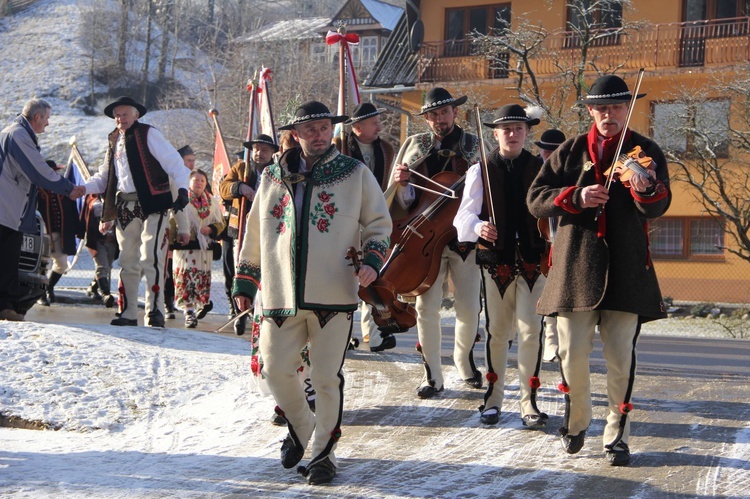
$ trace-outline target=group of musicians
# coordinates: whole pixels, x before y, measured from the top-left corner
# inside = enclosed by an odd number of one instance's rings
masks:
[[[501,106],[494,120],[483,125],[492,129],[498,147],[486,155],[481,140],[455,123],[459,108],[466,100],[438,87],[427,92],[419,115],[424,117],[430,131],[407,137],[391,166],[389,151],[376,142],[382,111],[369,103],[358,106],[351,117],[334,115],[319,101],[304,102],[286,126],[301,147],[288,150],[261,174],[238,260],[233,296],[240,311],[252,308],[256,294],[262,294],[263,313],[260,338],[264,376],[290,432],[280,447],[283,467],[295,468],[312,440],[312,459],[296,469],[312,484],[330,483],[336,473],[335,449],[341,434],[344,378],[342,368],[358,302],[358,289],[393,276],[391,261],[407,259],[409,242],[425,239],[424,210],[435,210],[442,196],[455,200],[444,245],[436,248],[430,282],[416,290],[417,333],[425,371],[416,396],[425,399],[437,396],[446,388],[442,371],[440,311],[446,275],[453,283],[456,315],[454,362],[459,375],[469,387],[486,391],[479,415],[482,424],[497,425],[502,409],[508,349],[518,331],[518,367],[521,387],[520,414],[523,427],[543,430],[550,418],[536,406],[544,342],[544,316],[556,317],[560,368],[566,405],[560,439],[566,452],[574,454],[581,450],[592,413],[588,360],[597,328],[605,348],[608,408],[602,446],[609,464],[619,466],[630,464],[629,426],[638,334],[642,323],[667,316],[648,249],[648,220],[662,216],[671,201],[666,160],[657,144],[628,128],[631,107],[642,94],[631,93],[623,79],[611,74],[597,79],[581,102],[594,120],[589,132],[564,141],[546,161],[523,148],[532,128],[540,122],[517,104]],[[296,376],[300,350],[309,339],[312,383],[317,393],[316,413],[311,412]],[[616,181],[620,155],[638,146],[651,160],[645,169]],[[477,369],[471,350],[479,338],[479,313],[484,307],[486,374]],[[358,125],[355,132],[333,145],[334,125],[345,122]],[[344,255],[348,246],[362,248],[362,263],[354,273]],[[389,330],[378,337],[375,352],[396,346]],[[554,240],[540,236],[539,219],[552,221]],[[405,227],[402,235],[394,227]]]

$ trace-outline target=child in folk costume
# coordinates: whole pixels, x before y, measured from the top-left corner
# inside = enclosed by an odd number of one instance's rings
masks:
[[[189,190],[189,202],[186,209],[190,227],[190,239],[188,244],[183,246],[175,245],[173,257],[176,305],[184,311],[186,328],[195,328],[199,321],[211,308],[210,296],[212,257],[211,243],[226,226],[222,215],[219,201],[208,194],[206,188],[208,181],[207,175],[201,170],[195,169],[190,173]]]

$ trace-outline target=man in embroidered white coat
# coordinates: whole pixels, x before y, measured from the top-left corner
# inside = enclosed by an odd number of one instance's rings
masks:
[[[233,295],[240,311],[251,309],[256,293],[262,292],[263,317],[259,347],[264,360],[263,373],[277,404],[277,413],[287,420],[289,433],[281,446],[281,463],[286,468],[292,468],[301,461],[308,443],[312,439],[312,460],[298,469],[310,484],[326,484],[334,478],[337,465],[334,452],[341,430],[344,379],[341,371],[352,330],[354,312],[358,304],[358,285],[367,286],[376,278],[388,248],[392,224],[381,189],[371,171],[360,161],[340,154],[332,144],[333,125],[345,121],[347,116],[334,116],[321,102],[309,101],[297,108],[293,122],[279,129],[289,129],[302,147],[286,150],[277,163],[265,168],[248,220],[246,233],[238,260]],[[310,410],[303,390],[296,377],[300,352],[309,338],[312,384],[317,393],[316,412]],[[349,247],[359,247],[361,240],[363,255],[362,266],[356,275],[345,257]]]

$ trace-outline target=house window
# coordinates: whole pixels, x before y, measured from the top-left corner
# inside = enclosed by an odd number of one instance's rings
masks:
[[[656,259],[711,260],[724,260],[724,223],[712,217],[664,217],[650,222],[650,247],[652,256]]]
[[[377,58],[378,52],[378,36],[366,36],[361,38],[360,42],[361,54],[361,62],[362,66],[367,67],[373,66]]]
[[[446,56],[461,56],[470,55],[471,43],[467,40],[471,33],[492,34],[494,29],[496,34],[500,34],[510,26],[511,14],[511,8],[510,3],[502,4],[446,9],[445,26],[445,40],[454,42],[448,44]]]
[[[325,43],[314,43],[310,45],[310,54],[311,60],[315,63],[326,63],[326,53],[327,47]]]
[[[595,31],[590,35],[597,37],[590,45],[596,46],[619,45],[620,37],[617,32],[607,36],[598,36],[607,31],[614,31],[623,27],[623,10],[621,1],[598,2],[600,0],[581,0],[575,3],[582,8],[568,7],[567,16],[567,29],[573,32],[567,40],[565,46],[569,48],[579,47],[582,41],[578,33]]]
[[[683,0],[683,13],[684,21],[694,21],[707,20],[726,19],[744,16],[750,14],[750,1],[746,0]]]
[[[652,135],[655,141],[665,150],[679,156],[692,157],[696,150],[710,149],[718,157],[726,159],[729,155],[729,125],[730,103],[729,99],[713,99],[694,103],[674,102],[652,102],[652,114],[651,119]]]

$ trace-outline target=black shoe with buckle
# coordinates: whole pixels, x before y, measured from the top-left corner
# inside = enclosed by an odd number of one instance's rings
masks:
[[[139,324],[138,323],[137,319],[129,319],[122,317],[117,317],[110,322],[111,325],[116,326],[136,326]]]
[[[529,414],[522,417],[522,424],[526,427],[532,429],[540,429],[545,428],[549,418],[547,414],[543,413],[538,414]]]
[[[291,435],[287,435],[282,444],[280,453],[282,466],[287,469],[289,469],[297,465],[301,460],[304,454],[304,449],[300,446],[296,445]]]
[[[379,352],[390,349],[395,348],[397,341],[395,337],[392,333],[388,333],[382,336],[382,343],[377,346],[370,346],[370,352]]]
[[[472,377],[464,380],[465,383],[469,386],[476,389],[481,389],[483,384],[481,371],[475,370]]]
[[[561,440],[562,446],[565,451],[569,454],[575,454],[579,452],[582,448],[584,444],[586,430],[582,430],[579,434],[572,436],[568,434],[562,435]]]
[[[422,399],[428,399],[433,398],[437,394],[444,390],[443,386],[437,389],[431,385],[425,385],[420,387],[417,391],[417,396]]]
[[[286,419],[280,415],[274,413],[272,419],[271,418],[271,423],[276,426],[286,426],[287,424]]]
[[[200,309],[197,314],[197,319],[202,319],[213,309],[213,305],[212,301],[210,301]]]
[[[623,442],[618,442],[615,446],[610,449],[606,450],[606,457],[611,466],[626,466],[630,464],[630,453],[628,445]]]
[[[499,408],[494,406],[482,411],[480,416],[480,420],[482,424],[489,425],[494,425],[498,423],[500,414]]]
[[[327,457],[321,461],[314,463],[307,471],[307,483],[311,485],[318,485],[330,483],[336,475],[336,468],[328,457]]]
[[[146,326],[153,328],[165,328],[165,320],[162,314],[158,309],[149,313],[146,320]]]

